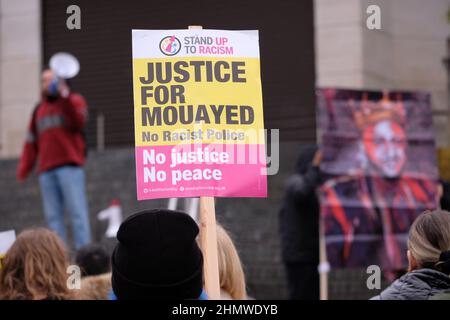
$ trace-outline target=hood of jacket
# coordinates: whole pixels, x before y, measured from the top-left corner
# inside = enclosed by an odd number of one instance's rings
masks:
[[[371,298],[375,300],[427,300],[435,295],[450,289],[450,276],[436,270],[430,269],[418,269],[420,270],[415,270],[404,275],[395,281],[378,296]]]

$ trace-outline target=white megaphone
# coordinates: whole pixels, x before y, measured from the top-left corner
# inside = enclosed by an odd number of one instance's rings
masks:
[[[52,69],[58,78],[63,79],[69,79],[75,77],[79,73],[80,67],[79,61],[72,54],[64,52],[58,52],[51,57],[49,63],[50,68]]]

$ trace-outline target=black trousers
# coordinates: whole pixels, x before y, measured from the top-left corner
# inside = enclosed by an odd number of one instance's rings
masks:
[[[295,263],[285,263],[285,267],[287,278],[287,282],[289,298],[291,300],[320,300],[320,280],[318,270],[318,263],[309,263],[297,262]]]

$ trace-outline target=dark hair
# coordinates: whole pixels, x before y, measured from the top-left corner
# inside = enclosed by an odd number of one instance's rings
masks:
[[[78,250],[76,255],[75,262],[80,268],[83,276],[89,276],[103,274],[111,271],[111,267],[110,256],[106,250],[102,245],[98,244],[90,244],[85,246],[84,246]]]
[[[310,166],[312,165],[312,162],[316,153],[318,149],[318,145],[307,145],[301,147],[300,150],[297,160],[295,168],[295,172],[299,174],[305,174]]]

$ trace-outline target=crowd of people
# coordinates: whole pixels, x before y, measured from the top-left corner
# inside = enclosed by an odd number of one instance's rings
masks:
[[[0,299],[67,300],[166,299],[198,299],[203,300],[208,298],[204,289],[203,266],[203,255],[198,240],[199,229],[196,222],[185,212],[160,209],[140,211],[130,216],[122,223],[117,234],[117,243],[111,257],[103,246],[94,243],[86,245],[77,250],[74,259],[70,259],[66,243],[54,232],[45,228],[35,228],[24,230],[18,237],[1,261],[0,276]],[[242,265],[235,246],[229,234],[222,226],[217,225],[217,240],[221,299],[247,300],[245,277]],[[67,271],[72,264],[79,268],[80,285],[73,285],[72,273]]]
[[[165,299],[208,300],[204,289],[203,266],[203,255],[198,240],[199,229],[195,221],[185,212],[162,209],[140,211],[127,218],[121,225],[117,235],[117,243],[111,257],[100,244],[90,244],[80,248],[71,262],[65,242],[54,232],[44,228],[35,228],[24,230],[18,237],[1,261],[0,278],[0,300],[16,299],[45,300],[94,300]],[[413,224],[409,232],[407,257],[409,262],[408,272],[394,282],[377,296],[373,300],[407,300],[450,299],[450,213],[443,210],[434,210],[420,215]],[[217,238],[221,299],[243,300],[248,299],[243,268],[235,246],[228,233],[222,226],[217,225]],[[70,265],[77,265],[80,271],[80,286],[70,286],[68,269]]]

